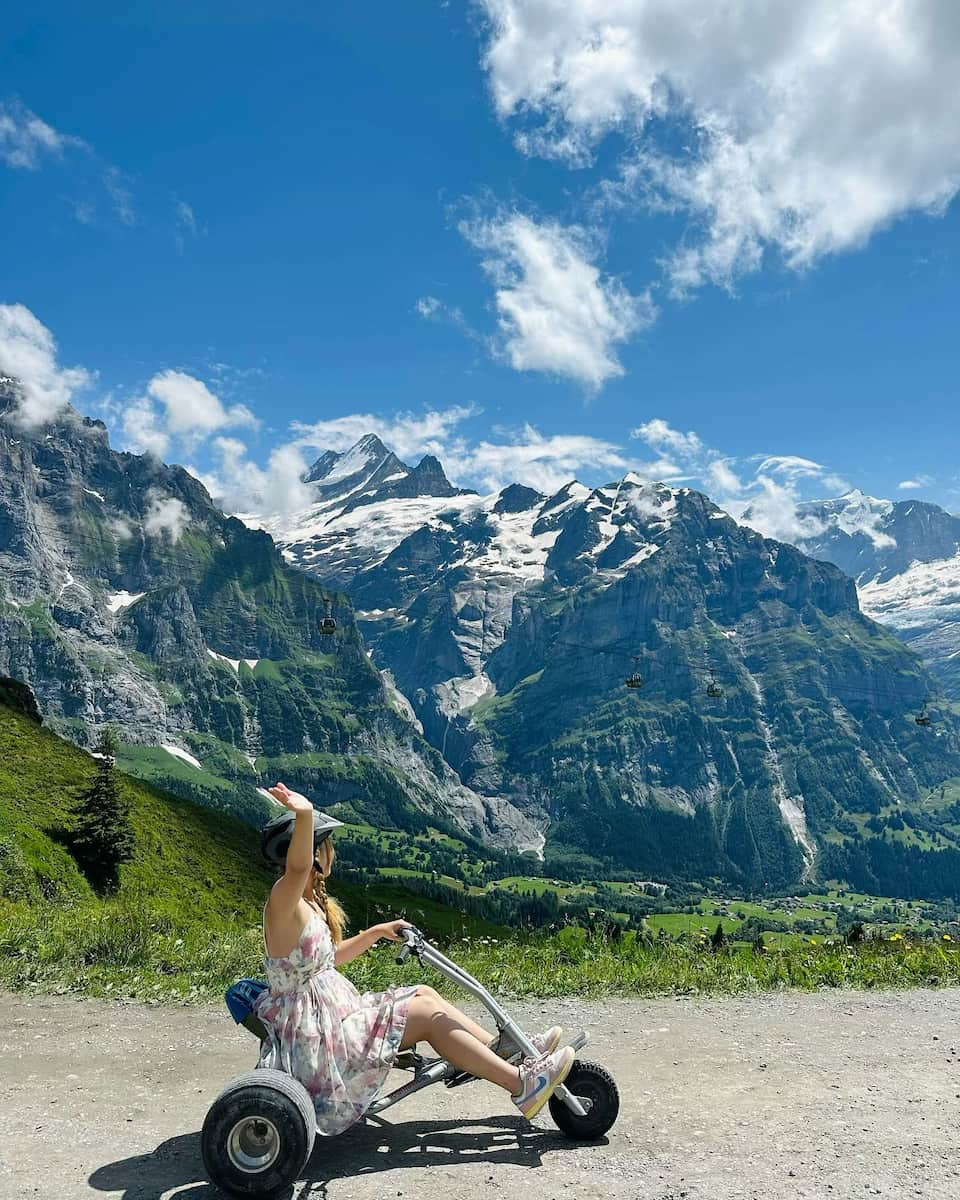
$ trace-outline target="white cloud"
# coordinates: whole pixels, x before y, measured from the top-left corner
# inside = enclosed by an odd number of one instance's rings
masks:
[[[793,543],[818,536],[826,529],[822,521],[810,514],[801,513],[798,507],[802,500],[793,480],[783,483],[768,475],[759,475],[748,485],[745,496],[718,499],[718,503],[736,519],[768,538]]]
[[[623,135],[623,155],[617,179],[607,189],[607,200],[629,206],[653,204],[689,214],[690,235],[668,260],[667,273],[674,292],[683,293],[710,281],[729,287],[738,275],[759,268],[769,248],[791,268],[804,268],[824,255],[857,248],[890,222],[910,212],[941,214],[960,186],[960,12],[949,0],[809,0],[802,4],[771,4],[764,0],[478,0],[488,19],[484,59],[496,112],[513,123],[520,149],[583,164],[611,131]]]
[[[674,429],[663,419],[655,418],[631,431],[630,436],[644,441],[658,451],[678,454],[686,458],[700,456],[706,449],[698,435],[693,432],[683,433]]]
[[[911,479],[904,480],[898,483],[898,489],[903,490],[914,490],[926,488],[932,485],[933,479],[928,475],[923,474]]]
[[[152,454],[161,460],[166,456],[170,443],[170,435],[159,425],[160,415],[147,396],[137,398],[122,408],[122,425],[128,447],[135,452]]]
[[[177,199],[174,205],[176,222],[179,228],[193,236],[198,236],[200,231],[196,217],[192,206],[183,200]]]
[[[454,327],[471,339],[482,342],[486,341],[467,321],[461,309],[457,306],[449,304],[430,294],[419,298],[416,302],[415,309],[419,316],[426,320],[439,324],[446,324]]]
[[[313,491],[300,480],[308,467],[299,444],[291,443],[278,446],[271,451],[266,470],[249,459],[247,446],[239,438],[219,437],[213,443],[220,459],[217,471],[205,473],[193,467],[188,468],[204,485],[213,498],[227,510],[233,512],[285,514],[307,507],[313,498]]]
[[[821,534],[826,527],[819,519],[800,508],[805,499],[803,492],[804,486],[819,485],[834,494],[848,491],[849,485],[829,468],[810,459],[795,455],[759,455],[740,460],[725,456],[709,446],[694,432],[683,433],[674,429],[663,418],[654,418],[633,430],[631,436],[644,441],[657,451],[668,451],[679,461],[674,478],[681,471],[735,519],[767,537],[797,544]],[[876,523],[868,514],[858,517],[860,528],[879,546],[887,536],[873,527]],[[670,472],[660,471],[658,478],[671,479]],[[661,462],[651,466],[660,467],[671,464]]]
[[[133,536],[133,529],[130,523],[126,518],[118,517],[109,519],[108,524],[116,540],[123,542],[130,540]]]
[[[650,479],[677,483],[697,479],[707,470],[710,463],[719,456],[717,452],[708,448],[694,431],[684,433],[671,427],[667,421],[661,418],[653,418],[630,431],[630,437],[644,442],[661,457],[653,461],[633,467],[635,472]]]
[[[415,306],[418,314],[426,319],[432,319],[439,315],[444,309],[444,303],[437,298],[429,295],[418,299]]]
[[[73,147],[81,148],[85,145],[80,139],[60,133],[28,109],[18,99],[8,102],[0,102],[0,159],[11,167],[33,171],[40,167],[44,158],[61,158],[66,149]]]
[[[659,497],[653,491],[637,491],[631,497],[630,504],[639,517],[645,521],[663,516],[663,512]]]
[[[192,206],[182,199],[174,197],[174,240],[179,252],[183,253],[188,239],[195,239],[206,236],[207,231],[206,226],[200,223]]]
[[[484,440],[472,446],[461,446],[448,455],[446,462],[452,478],[468,481],[484,490],[498,490],[510,483],[519,481],[546,493],[553,493],[585,468],[592,473],[599,470],[608,471],[613,475],[621,475],[632,466],[618,446],[602,439],[583,435],[542,435],[530,425],[526,425],[511,438],[496,442]]]
[[[55,419],[67,406],[76,391],[88,385],[94,377],[82,367],[63,368],[58,365],[56,342],[51,332],[31,311],[21,304],[0,305],[0,372],[19,380],[23,388],[17,418],[25,426],[37,426]]]
[[[116,215],[124,225],[131,227],[135,225],[137,220],[133,205],[133,200],[128,178],[118,167],[108,166],[103,173],[102,180],[112,202]]]
[[[798,505],[803,502],[793,484],[783,484],[767,475],[759,475],[751,482],[748,497],[718,499],[718,504],[737,521],[776,541],[798,542],[821,535],[826,527],[822,521],[807,512],[800,512]]]
[[[184,372],[168,369],[153,376],[147,386],[147,393],[164,406],[168,431],[175,436],[206,435],[226,427],[248,426],[255,427],[259,424],[251,411],[242,404],[225,409],[220,399],[200,380]]]
[[[175,497],[165,496],[154,488],[147,493],[148,506],[143,523],[144,532],[148,536],[161,537],[164,533],[176,544],[190,520],[189,512],[182,501]]]
[[[493,349],[517,370],[536,370],[564,376],[593,389],[624,373],[614,349],[655,318],[650,296],[632,296],[619,279],[603,276],[593,261],[597,254],[585,229],[549,221],[539,223],[517,212],[460,223],[461,232],[484,256],[482,266],[494,284],[499,331]]]
[[[212,435],[226,429],[244,427],[259,428],[259,421],[245,405],[225,406],[219,397],[200,379],[181,371],[167,369],[154,375],[146,385],[145,393],[123,404],[108,400],[103,406],[110,416],[120,420],[127,448],[139,453],[150,453],[159,458],[165,458],[175,441],[188,451],[193,452]]]
[[[739,495],[743,489],[743,483],[730,466],[730,459],[717,458],[708,464],[706,478],[711,490],[718,492],[723,495]]]
[[[779,475],[792,480],[821,477],[826,469],[820,464],[808,459],[791,455],[766,456],[761,460],[757,471],[762,474]]]
[[[176,438],[193,447],[210,435],[225,428],[246,427],[256,428],[259,423],[247,406],[237,405],[227,409],[217,395],[202,381],[184,372],[168,369],[154,375],[147,384],[147,395],[135,402],[134,409],[140,408],[136,420],[145,434],[158,440]],[[152,400],[162,406],[162,413],[157,409]],[[141,438],[142,447],[149,448]]]
[[[91,226],[95,223],[96,217],[96,213],[95,206],[88,201],[77,199],[71,199],[66,202],[70,205],[74,218],[80,223],[87,226]]]

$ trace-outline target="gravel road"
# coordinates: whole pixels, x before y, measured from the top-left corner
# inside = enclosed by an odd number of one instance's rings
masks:
[[[931,992],[784,994],[749,999],[582,1002],[578,1000],[519,1005],[518,1011],[534,1028],[557,1018],[569,1029],[590,1028],[593,1043],[585,1055],[609,1066],[620,1082],[622,1117],[601,1145],[571,1145],[542,1118],[527,1127],[495,1089],[478,1084],[453,1091],[430,1088],[373,1121],[331,1141],[319,1141],[295,1200],[476,1200],[479,1196],[529,1200],[781,1200],[856,1197],[960,1197],[960,989]],[[0,1197],[4,1200],[216,1200],[203,1175],[198,1135],[206,1110],[225,1082],[254,1065],[256,1043],[220,1009],[164,1007],[50,997],[21,998],[0,992]]]

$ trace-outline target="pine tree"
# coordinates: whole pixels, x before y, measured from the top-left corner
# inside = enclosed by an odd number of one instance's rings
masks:
[[[723,927],[722,921],[718,921],[717,926],[710,940],[713,949],[718,950],[723,949],[726,944],[726,936]]]
[[[71,853],[95,890],[102,892],[115,890],[119,882],[119,865],[131,861],[135,843],[130,821],[129,804],[120,790],[115,772],[116,740],[110,729],[104,729],[97,746],[97,772],[91,784],[79,793],[73,812],[75,823],[70,839]]]

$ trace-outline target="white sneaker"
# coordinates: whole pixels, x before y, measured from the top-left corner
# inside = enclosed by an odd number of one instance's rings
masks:
[[[575,1052],[572,1047],[567,1046],[548,1055],[535,1059],[527,1059],[520,1066],[521,1090],[511,1097],[523,1116],[530,1120],[536,1116],[547,1102],[557,1086],[563,1082],[570,1070],[575,1059]]]

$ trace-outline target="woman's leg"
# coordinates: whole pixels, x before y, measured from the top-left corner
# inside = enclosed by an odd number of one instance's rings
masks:
[[[489,1048],[490,1035],[441,997],[431,988],[420,988],[409,1004],[407,1023],[401,1048],[406,1050],[422,1040],[428,1042],[443,1056],[460,1069],[496,1084],[513,1095],[519,1091],[521,1085],[518,1068],[509,1065]]]
[[[489,1045],[493,1041],[495,1036],[475,1022],[440,995],[434,988],[426,985],[420,985],[417,989],[417,995],[427,998],[441,1008],[456,1016],[460,1024],[485,1045]]]

